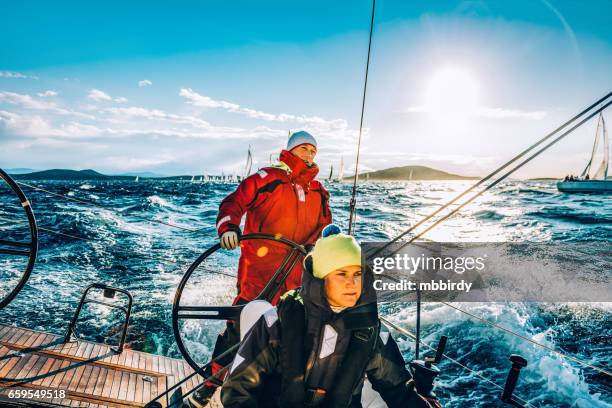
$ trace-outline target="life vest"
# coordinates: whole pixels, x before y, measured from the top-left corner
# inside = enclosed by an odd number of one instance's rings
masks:
[[[321,326],[321,317],[317,310],[311,310],[306,306],[298,291],[291,291],[284,296],[278,306],[278,312],[282,339],[280,351],[281,383],[281,407],[348,407],[352,400],[356,389],[364,378],[365,371],[374,351],[380,328],[376,304],[367,304],[342,311]],[[318,333],[312,333],[309,327],[320,326]]]

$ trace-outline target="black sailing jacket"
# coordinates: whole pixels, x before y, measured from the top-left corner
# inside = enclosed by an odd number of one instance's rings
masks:
[[[221,391],[221,397],[224,408],[260,407],[265,408],[293,407],[350,408],[361,407],[361,392],[365,375],[390,408],[431,408],[440,407],[438,401],[420,396],[414,388],[410,375],[397,345],[388,332],[381,331],[377,313],[375,292],[372,288],[371,276],[364,274],[363,293],[356,306],[337,313],[332,312],[324,295],[323,281],[313,277],[306,267],[302,287],[283,296],[276,309],[271,309],[260,318],[243,340]]]

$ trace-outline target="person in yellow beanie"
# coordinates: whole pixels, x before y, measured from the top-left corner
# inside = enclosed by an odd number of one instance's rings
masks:
[[[324,280],[325,295],[330,308],[337,313],[345,308],[355,306],[361,294],[362,290],[361,249],[359,245],[352,236],[341,234],[336,234],[318,240],[312,252],[308,255],[312,259],[305,262],[312,262],[312,271],[313,277]]]
[[[319,239],[311,252],[305,258],[301,288],[286,293],[275,308],[271,305],[263,308],[260,303],[247,304],[241,314],[246,315],[257,309],[259,314],[248,323],[249,319],[241,317],[241,332],[243,339],[221,390],[221,400],[225,408],[260,407],[361,407],[363,383],[366,375],[373,388],[390,408],[437,408],[441,407],[432,391],[420,393],[407,368],[398,347],[389,332],[381,330],[371,272],[362,273],[360,246],[353,237],[340,233],[337,227],[335,233]]]

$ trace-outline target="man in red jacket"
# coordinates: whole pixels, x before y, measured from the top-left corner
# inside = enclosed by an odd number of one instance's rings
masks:
[[[227,249],[235,249],[239,244],[241,218],[246,214],[244,233],[265,233],[283,237],[303,245],[314,244],[319,237],[323,228],[333,221],[329,206],[329,194],[320,182],[314,179],[320,170],[314,161],[317,151],[316,139],[308,132],[300,131],[292,134],[289,138],[286,149],[281,152],[278,163],[260,170],[242,181],[236,190],[221,202],[216,226],[219,234],[221,247]],[[233,304],[247,303],[258,296],[290,250],[286,245],[267,240],[248,240],[240,243],[241,253],[238,269],[237,295]],[[226,331],[218,337],[213,354],[213,359],[239,341],[239,335],[233,323],[229,321]],[[299,260],[272,301],[275,305],[281,294],[301,286],[302,264]],[[190,400],[192,406],[204,406],[214,391],[214,383],[210,383],[195,392]],[[210,374],[216,373],[225,365],[231,363],[231,357],[212,362]]]
[[[263,168],[243,181],[234,192],[227,196],[221,203],[217,220],[217,226],[222,248],[233,249],[238,246],[238,238],[241,232],[239,227],[242,216],[246,214],[244,233],[266,233],[283,237],[303,245],[312,244],[318,239],[323,228],[332,222],[331,214],[328,203],[329,195],[320,182],[314,179],[320,168],[313,162],[317,151],[315,138],[304,130],[290,135],[286,150],[281,151],[279,163],[270,167]],[[241,254],[238,270],[238,295],[234,303],[247,302],[255,299],[263,289],[289,250],[286,245],[266,240],[248,240],[241,244]],[[288,277],[283,288],[273,301],[274,304],[282,293],[300,286],[302,268],[299,261]]]

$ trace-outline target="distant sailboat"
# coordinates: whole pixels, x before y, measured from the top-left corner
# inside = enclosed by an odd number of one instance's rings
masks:
[[[139,180],[139,176],[136,176],[135,181],[136,182],[140,181]]]
[[[252,156],[251,150],[251,146],[249,145],[248,149],[247,158],[245,166],[245,168],[242,179],[244,179],[250,175],[251,173],[253,161]]]
[[[337,181],[342,182],[344,177],[343,178],[344,170],[344,165],[343,156],[341,156],[340,166],[338,176],[336,179]]]
[[[195,176],[193,175],[192,174],[191,182],[193,183],[195,180]]]
[[[593,145],[591,157],[585,168],[579,177],[575,179],[566,177],[566,180],[557,182],[557,187],[559,191],[569,193],[612,193],[612,180],[607,180],[609,159],[609,141],[608,134],[604,118],[602,113],[600,113],[597,126],[594,144]],[[603,148],[603,157],[600,164],[596,169],[593,165],[593,161],[598,151],[599,143],[602,138]]]
[[[333,165],[331,165],[329,176],[327,180],[330,181],[332,181],[333,173]]]
[[[366,182],[369,181],[370,173],[366,173],[366,177],[365,180]]]
[[[410,181],[412,181],[413,171],[411,168],[408,179]]]

